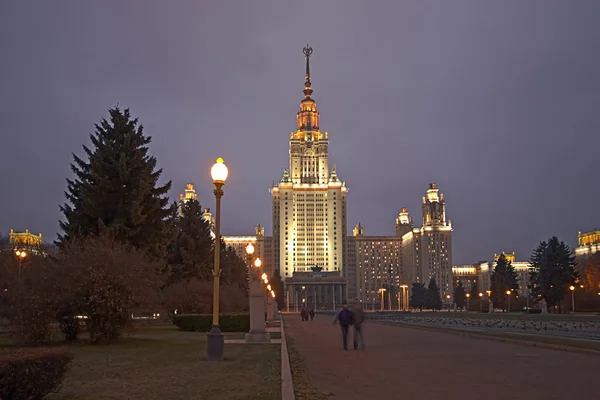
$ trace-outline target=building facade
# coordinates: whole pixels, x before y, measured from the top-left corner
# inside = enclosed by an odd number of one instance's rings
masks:
[[[443,300],[447,301],[449,295],[451,296],[453,291],[452,276],[452,243],[451,236],[453,231],[451,220],[446,218],[446,207],[444,195],[440,194],[436,184],[431,182],[426,193],[422,198],[422,228],[414,228],[402,236],[402,258],[407,282],[421,282],[427,286],[432,278],[435,278]]]

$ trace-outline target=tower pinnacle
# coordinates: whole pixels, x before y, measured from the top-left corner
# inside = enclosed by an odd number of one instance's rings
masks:
[[[305,85],[304,92],[305,98],[310,98],[313,92],[311,87],[310,72],[310,58],[313,52],[313,49],[307,43],[307,46],[303,48],[303,54],[305,55],[306,59]]]

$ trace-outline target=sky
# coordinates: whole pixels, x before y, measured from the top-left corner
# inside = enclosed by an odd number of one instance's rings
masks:
[[[47,241],[55,240],[72,154],[82,155],[94,127],[114,105],[130,108],[152,138],[151,150],[163,170],[162,183],[172,179],[171,197],[176,200],[187,182],[195,183],[203,207],[215,208],[209,169],[217,157],[223,157],[230,170],[222,203],[222,233],[226,235],[253,234],[257,222],[272,230],[270,188],[288,164],[289,134],[294,129],[304,82],[303,46],[312,46],[311,71],[314,93],[321,116],[321,129],[329,132],[330,163],[348,186],[348,231],[360,220],[366,235],[393,235],[396,215],[405,206],[420,227],[421,199],[431,182],[435,182],[446,197],[447,213],[453,224],[453,264],[464,264],[491,259],[494,253],[515,251],[518,260],[527,260],[537,243],[554,235],[575,246],[578,232],[600,228],[600,188],[597,177],[597,157],[600,141],[600,1],[508,0],[403,1],[399,0],[203,1],[104,0],[99,2],[6,0],[0,2],[0,232],[6,235],[10,228],[42,233]]]

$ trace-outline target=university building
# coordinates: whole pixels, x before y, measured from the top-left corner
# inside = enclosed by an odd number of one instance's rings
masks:
[[[321,129],[319,112],[313,96],[310,66],[311,47],[303,50],[306,60],[303,96],[297,113],[295,130],[289,134],[289,164],[283,171],[281,178],[271,185],[272,236],[265,236],[264,229],[259,223],[253,236],[223,236],[225,243],[234,247],[243,258],[247,244],[252,242],[269,275],[277,269],[285,283],[287,303],[291,311],[305,306],[317,309],[331,309],[339,307],[343,300],[352,301],[358,297],[370,309],[380,309],[382,297],[388,308],[397,309],[409,294],[407,289],[414,280],[426,283],[435,276],[443,295],[452,292],[452,261],[451,240],[452,224],[446,218],[445,199],[433,182],[422,199],[422,228],[415,228],[406,208],[402,208],[396,219],[396,231],[391,236],[366,236],[361,223],[356,225],[351,236],[347,236],[347,201],[348,187],[329,160],[329,134]],[[194,188],[188,186],[180,201],[194,195],[187,192]],[[208,221],[213,221],[207,208],[204,213]]]

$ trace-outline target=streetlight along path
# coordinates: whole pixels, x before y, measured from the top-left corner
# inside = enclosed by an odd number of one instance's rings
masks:
[[[332,316],[317,314],[313,322],[301,322],[300,315],[288,315],[284,316],[286,337],[292,339],[295,347],[303,358],[305,368],[312,384],[325,394],[332,394],[332,399],[357,399],[394,398],[429,400],[445,399],[478,400],[483,399],[563,399],[571,398],[579,400],[598,399],[596,380],[600,356],[583,354],[457,335],[448,333],[403,327],[399,327],[367,322],[364,326],[367,351],[342,350],[340,326],[332,326]]]

